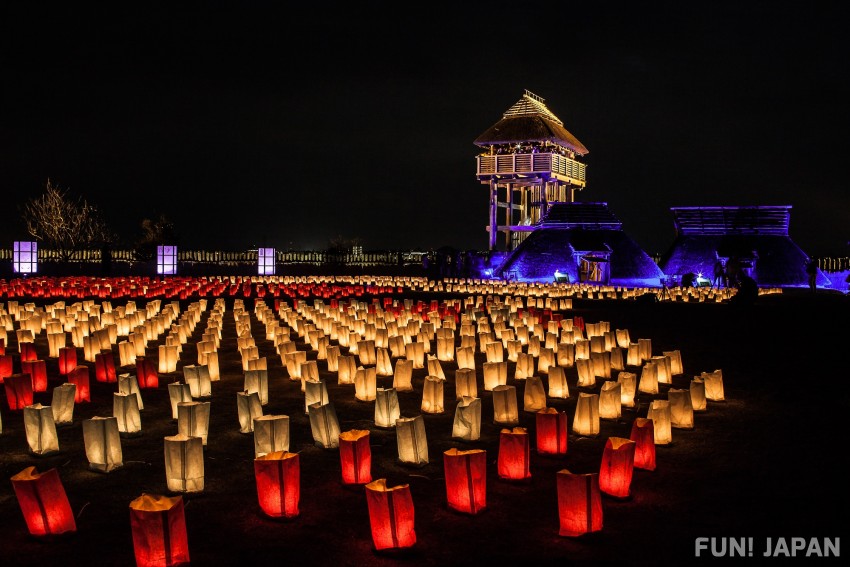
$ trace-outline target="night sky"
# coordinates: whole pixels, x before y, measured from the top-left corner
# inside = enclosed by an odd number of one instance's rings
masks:
[[[650,254],[666,251],[675,237],[670,207],[704,205],[791,205],[790,237],[811,255],[850,255],[850,196],[846,185],[850,46],[838,2],[649,2],[420,2],[331,4],[251,1],[222,4],[209,2],[122,2],[111,8],[9,6],[0,7],[0,101],[0,181],[4,203],[0,217],[0,248],[27,237],[19,220],[18,207],[42,194],[47,179],[96,206],[125,243],[139,238],[141,220],[164,214],[175,223],[180,247],[242,250],[262,245],[284,249],[325,249],[331,240],[359,241],[366,249],[487,249],[488,190],[475,179],[475,140],[528,90],[538,95],[588,149],[588,185],[577,200],[607,202],[630,236]]]

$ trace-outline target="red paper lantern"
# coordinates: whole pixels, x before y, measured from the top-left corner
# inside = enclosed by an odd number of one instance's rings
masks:
[[[75,403],[90,402],[90,384],[89,367],[85,365],[77,365],[68,375],[68,382],[76,385],[75,399]]]
[[[574,537],[601,530],[603,526],[603,513],[598,473],[582,474],[574,474],[566,469],[557,472],[556,478],[559,518],[559,536]]]
[[[59,350],[58,366],[60,375],[65,376],[77,367],[77,351],[76,347],[68,346],[66,347],[61,347]]]
[[[444,452],[444,471],[448,506],[457,511],[469,514],[476,514],[486,508],[486,451],[482,449],[464,450],[453,448]]]
[[[6,348],[5,343],[5,339],[1,337],[0,338],[0,356],[2,356],[6,354],[5,350]]]
[[[284,451],[277,451],[255,458],[254,463],[255,477],[259,504],[263,512],[268,516],[277,518],[282,517],[291,518],[299,515],[300,491],[300,460],[298,454]]]
[[[8,405],[11,410],[21,410],[25,407],[33,404],[33,385],[31,376],[27,373],[17,373],[5,378],[4,384]]]
[[[568,440],[567,417],[566,412],[555,409],[550,407],[543,409],[536,413],[536,431],[537,453],[543,455],[567,455]]]
[[[20,356],[21,362],[26,361],[37,360],[38,358],[36,351],[35,344],[27,342],[19,343]]]
[[[136,365],[137,379],[140,389],[153,389],[158,388],[159,380],[157,369],[152,360],[143,356],[136,356]]]
[[[365,486],[373,543],[376,550],[407,548],[413,546],[416,542],[414,508],[409,486],[405,484],[387,488],[385,479],[378,479]]]
[[[635,442],[634,467],[643,470],[654,471],[656,467],[656,447],[654,437],[654,425],[652,419],[637,417],[633,423],[630,434],[630,439]]]
[[[516,427],[512,429],[502,429],[500,433],[500,442],[497,463],[498,474],[500,478],[511,480],[523,480],[531,477],[530,468],[530,452],[528,434],[526,428]]]
[[[617,498],[627,498],[630,493],[630,487],[633,475],[635,446],[635,442],[621,437],[609,437],[606,442],[601,461],[599,479],[600,490],[604,493]]]
[[[182,496],[171,497],[158,495],[143,494],[130,503],[130,520],[136,563],[137,567],[168,567],[187,564],[190,562],[184,507]]]
[[[76,531],[75,519],[70,506],[68,499],[57,470],[53,468],[43,473],[38,473],[35,467],[31,465],[11,478],[14,490],[30,534],[38,536],[59,534]]]
[[[47,392],[47,377],[46,362],[43,360],[22,360],[21,363],[22,373],[27,374],[31,377],[33,392]]]
[[[341,464],[342,480],[344,484],[366,484],[372,481],[371,470],[371,459],[370,432],[366,430],[350,430],[339,434],[339,448]]]
[[[8,354],[2,354],[0,357],[0,384],[3,383],[5,378],[12,375],[14,373],[14,369],[13,365],[14,359],[12,355]]]
[[[102,350],[95,354],[95,377],[98,382],[113,383],[117,382],[117,377],[114,356],[111,350]]]

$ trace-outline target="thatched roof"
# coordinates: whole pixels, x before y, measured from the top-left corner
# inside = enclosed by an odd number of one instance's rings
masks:
[[[541,98],[526,90],[521,99],[504,113],[502,119],[489,128],[477,138],[473,143],[478,146],[483,147],[494,145],[527,142],[548,142],[566,147],[582,156],[589,153],[586,147],[572,134],[564,127],[563,122],[546,107]]]

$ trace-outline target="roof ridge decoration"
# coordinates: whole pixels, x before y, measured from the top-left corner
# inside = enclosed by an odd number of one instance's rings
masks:
[[[544,103],[544,98],[537,95],[526,89],[521,99],[512,106],[503,114],[503,118],[511,118],[521,116],[530,116],[541,115],[563,127],[563,122],[553,113],[548,109]]]

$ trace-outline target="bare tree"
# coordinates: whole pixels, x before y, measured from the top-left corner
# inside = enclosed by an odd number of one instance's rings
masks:
[[[40,197],[30,200],[23,206],[22,215],[28,234],[48,247],[59,250],[63,256],[68,257],[73,251],[85,248],[109,246],[115,240],[115,236],[109,229],[98,209],[81,197],[74,197],[65,189],[61,189],[48,179],[44,192]]]
[[[134,253],[136,260],[141,261],[148,261],[153,258],[157,246],[163,244],[175,244],[178,238],[175,230],[174,223],[164,214],[161,213],[153,219],[145,218],[141,223],[142,236],[135,242]]]

